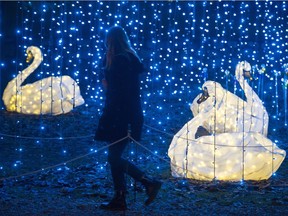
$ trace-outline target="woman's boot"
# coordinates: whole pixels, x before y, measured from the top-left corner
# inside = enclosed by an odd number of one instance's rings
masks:
[[[123,211],[127,209],[126,201],[125,196],[125,192],[123,191],[116,191],[114,196],[112,200],[108,203],[104,203],[100,205],[101,210],[102,209],[114,211]]]
[[[140,182],[142,183],[146,190],[146,193],[148,196],[147,200],[146,198],[145,204],[147,207],[150,203],[154,202],[153,201],[156,197],[161,187],[162,183],[162,182],[158,180],[154,180],[146,176],[145,176],[141,178]]]

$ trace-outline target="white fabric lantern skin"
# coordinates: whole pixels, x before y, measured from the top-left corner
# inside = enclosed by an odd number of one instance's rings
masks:
[[[250,86],[243,76],[243,71],[250,71],[252,66],[247,62],[240,62],[236,67],[235,76],[244,92],[245,93],[246,101],[226,90],[217,82],[208,81],[203,84],[203,88],[208,90],[209,96],[205,101],[199,104],[196,102],[203,94],[199,94],[193,101],[191,107],[194,117],[182,127],[182,128],[174,137],[169,147],[168,154],[171,160],[171,164],[172,176],[179,177],[191,178],[199,180],[211,180],[215,179],[222,180],[238,181],[243,180],[262,180],[270,178],[273,173],[278,169],[286,156],[286,152],[280,148],[266,137],[268,129],[268,114],[260,99]],[[212,135],[206,135],[198,138],[194,136],[201,125],[205,129]]]
[[[75,80],[68,76],[51,76],[23,86],[22,84],[28,76],[36,70],[43,60],[42,51],[37,47],[31,46],[26,49],[28,55],[27,58],[33,58],[33,62],[28,67],[22,71],[13,79],[8,83],[4,91],[2,98],[7,111],[16,112],[26,114],[33,114],[37,115],[42,114],[48,114],[57,115],[70,112],[73,108],[84,104],[84,100],[80,93],[80,89]]]

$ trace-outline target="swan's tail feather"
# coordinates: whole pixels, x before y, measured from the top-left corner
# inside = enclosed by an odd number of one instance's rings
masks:
[[[85,102],[82,96],[81,97],[80,89],[76,81],[74,80],[69,76],[62,76],[61,83],[61,90],[62,96],[66,95],[66,100],[70,102],[75,107],[79,106],[85,103]]]

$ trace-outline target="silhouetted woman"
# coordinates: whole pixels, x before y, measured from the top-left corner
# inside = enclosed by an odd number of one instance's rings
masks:
[[[135,140],[139,141],[141,136],[143,121],[143,115],[140,98],[140,90],[139,75],[143,70],[143,65],[134,49],[131,46],[127,35],[124,29],[118,25],[110,28],[106,36],[105,43],[107,49],[104,59],[104,78],[102,82],[106,90],[106,97],[104,109],[99,121],[98,127],[96,131],[95,139],[112,143],[125,137],[125,139],[109,147],[108,152],[108,161],[110,165],[115,192],[113,199],[108,203],[103,204],[99,207],[109,210],[126,210],[127,208],[125,197],[126,189],[125,174],[129,175],[144,185],[148,198],[145,202],[147,206],[154,200],[161,186],[161,182],[149,178],[137,167],[122,157],[122,153],[129,142],[128,131]]]

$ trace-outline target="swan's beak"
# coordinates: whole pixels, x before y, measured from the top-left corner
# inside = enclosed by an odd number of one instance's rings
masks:
[[[28,63],[33,59],[33,55],[31,51],[28,51],[26,61],[26,63]]]
[[[200,97],[197,101],[198,104],[200,104],[208,99],[209,95],[207,88],[208,87],[204,87],[202,94]]]

